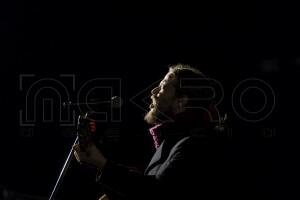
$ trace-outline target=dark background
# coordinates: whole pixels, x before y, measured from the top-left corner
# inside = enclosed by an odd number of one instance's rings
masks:
[[[27,194],[33,196],[48,197],[54,185],[60,170],[74,140],[73,127],[63,127],[58,118],[60,105],[58,101],[54,101],[53,113],[54,119],[50,122],[41,121],[43,111],[37,112],[37,119],[32,127],[21,125],[19,111],[25,109],[27,91],[34,82],[44,78],[57,80],[65,84],[70,94],[70,99],[75,101],[80,88],[86,81],[98,78],[119,78],[122,82],[120,95],[124,101],[120,122],[99,123],[98,132],[105,132],[108,136],[106,147],[108,156],[126,163],[143,167],[147,162],[152,153],[151,138],[145,133],[148,127],[142,120],[145,112],[134,103],[139,103],[143,108],[142,99],[147,97],[151,84],[163,77],[168,65],[181,62],[196,66],[206,74],[221,82],[224,89],[224,98],[219,106],[222,114],[227,113],[231,116],[233,134],[239,142],[236,148],[240,159],[249,162],[249,174],[254,173],[258,180],[256,184],[261,191],[261,196],[268,199],[299,199],[298,168],[299,150],[297,129],[297,97],[298,75],[300,63],[298,10],[296,6],[289,3],[260,1],[254,2],[235,2],[229,1],[205,3],[132,3],[112,3],[44,1],[2,1],[0,5],[1,17],[0,23],[1,35],[1,95],[0,102],[2,106],[1,125],[1,166],[0,181],[1,191],[6,192],[11,196]],[[251,78],[262,79],[274,90],[275,104],[273,112],[266,118],[257,122],[248,122],[237,116],[231,103],[231,97],[235,87],[242,81]],[[66,176],[59,194],[61,198],[95,199],[102,192],[100,187],[94,184],[94,169],[73,162]],[[245,104],[255,110],[255,105],[263,103],[263,97],[256,93],[249,93]],[[41,93],[41,98],[55,98],[56,94],[51,90]],[[73,91],[70,79],[60,77],[65,74],[74,76],[76,86]],[[94,96],[102,100],[108,96],[105,90],[101,90]],[[37,107],[43,105],[37,100]],[[20,82],[25,83],[20,90]]]

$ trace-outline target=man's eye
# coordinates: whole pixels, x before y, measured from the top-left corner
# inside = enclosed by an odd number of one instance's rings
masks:
[[[168,85],[164,84],[160,87],[162,88],[166,88],[167,86]]]

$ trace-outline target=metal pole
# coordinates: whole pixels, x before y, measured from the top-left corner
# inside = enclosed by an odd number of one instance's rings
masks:
[[[55,200],[55,198],[57,194],[59,187],[62,182],[63,178],[64,177],[71,162],[73,157],[72,155],[73,153],[73,148],[71,148],[71,150],[64,164],[57,181],[52,192],[50,197],[49,200]],[[73,145],[77,144],[79,139],[77,135]]]

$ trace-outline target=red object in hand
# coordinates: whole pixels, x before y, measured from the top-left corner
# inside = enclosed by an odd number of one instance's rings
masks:
[[[80,115],[78,118],[77,134],[79,138],[79,142],[80,146],[84,151],[87,147],[92,141],[92,133],[93,135],[96,131],[96,121],[93,119],[89,118],[87,114],[85,115]]]
[[[95,120],[91,119],[90,118],[89,127],[90,131],[93,133],[97,132],[96,131],[96,124]]]

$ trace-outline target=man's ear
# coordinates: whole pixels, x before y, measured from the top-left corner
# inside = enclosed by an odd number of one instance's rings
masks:
[[[188,101],[188,97],[185,95],[184,95],[178,98],[178,106],[180,110],[185,110],[185,107]]]

